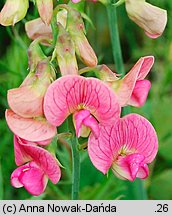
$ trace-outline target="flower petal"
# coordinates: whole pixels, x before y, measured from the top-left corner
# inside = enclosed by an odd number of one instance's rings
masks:
[[[50,153],[46,150],[42,148],[35,145],[31,145],[26,144],[22,145],[22,147],[24,150],[33,160],[44,172],[52,182],[52,183],[56,184],[60,179],[61,175],[61,171],[59,165],[59,163],[55,157]]]
[[[120,178],[126,180],[134,181],[136,177],[143,179],[147,177],[149,172],[147,165],[143,163],[144,159],[145,159],[143,155],[137,154],[131,154],[127,156],[119,156],[116,162],[113,163],[112,168],[113,171],[115,175],[116,175]]]
[[[123,79],[118,81],[114,82],[114,86],[113,84],[112,87],[116,93],[118,97],[118,100],[121,106],[123,106],[127,105],[129,101],[132,94],[134,87],[135,89],[136,82],[137,80],[141,80],[145,78],[145,77],[149,72],[154,62],[154,57],[152,56],[148,56],[140,58],[130,71],[129,71]],[[147,85],[146,87],[148,87]],[[142,100],[141,98],[140,100]]]
[[[8,99],[8,103],[11,109],[17,114],[23,117],[29,118],[30,117],[36,117],[42,115],[43,115],[43,96],[39,94],[40,93],[33,90],[35,89],[31,86],[24,86],[17,88],[8,90],[8,96],[7,94]]]
[[[89,110],[94,117],[101,123],[109,124],[115,121],[116,118],[119,118],[120,112],[120,108],[115,95],[111,89],[105,84],[101,81],[97,79],[93,78],[86,78],[79,76],[72,75],[68,75],[60,78],[50,85],[46,93],[44,100],[44,109],[45,115],[48,121],[53,125],[58,126],[63,123],[67,116],[73,113],[82,109]]]
[[[143,106],[147,98],[149,91],[151,87],[151,84],[149,80],[140,80],[138,81],[137,81],[134,88],[129,102],[128,101],[128,105],[133,105],[131,106],[139,107]]]
[[[35,196],[37,196],[43,193],[47,184],[48,179],[45,175],[42,169],[39,168],[36,163],[32,162],[31,162],[26,165],[22,166],[18,168],[12,173],[11,178],[11,182],[14,187],[24,186],[26,190],[30,193]],[[19,183],[19,184],[17,183],[18,181]]]
[[[18,137],[15,135],[14,136],[14,150],[15,158],[15,162],[17,166],[20,166],[27,162],[31,161],[32,159],[24,150],[22,147],[22,140]]]
[[[27,119],[20,116],[16,114],[11,110],[6,110],[6,120],[9,127],[13,133],[22,138],[26,140],[35,141],[35,142],[45,140],[50,139],[54,137],[56,133],[56,128],[49,123],[47,122],[45,118],[34,118],[36,119],[29,118]]]

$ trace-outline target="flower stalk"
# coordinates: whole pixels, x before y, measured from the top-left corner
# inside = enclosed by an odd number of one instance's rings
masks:
[[[111,38],[112,47],[113,57],[115,64],[117,73],[121,74],[123,76],[125,75],[124,68],[122,53],[121,48],[119,34],[118,26],[117,13],[117,9],[115,5],[114,4],[116,0],[109,0],[109,2],[106,6],[108,18],[110,34]]]
[[[71,199],[73,200],[77,200],[79,199],[79,195],[80,179],[80,157],[78,147],[78,140],[75,134],[75,130],[72,119],[72,116],[70,116],[68,120],[68,130],[73,134],[69,141],[71,145],[72,153],[72,186]]]

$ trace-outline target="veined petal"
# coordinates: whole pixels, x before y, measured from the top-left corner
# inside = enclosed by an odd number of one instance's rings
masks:
[[[72,75],[68,75],[60,78],[50,85],[46,93],[44,100],[44,109],[45,115],[48,121],[53,125],[58,126],[63,123],[64,120],[71,114],[82,109],[89,110],[92,115],[101,123],[109,124],[115,121],[116,118],[119,118],[120,114],[120,108],[115,95],[111,89],[105,84],[101,81],[97,79],[93,78],[86,78],[79,76]]]
[[[13,133],[22,138],[26,140],[34,141],[36,142],[53,138],[55,136],[56,132],[56,128],[49,123],[47,122],[45,118],[34,118],[36,119],[30,118],[26,119],[18,115],[11,110],[6,110],[6,120],[9,127]]]
[[[100,134],[97,139],[93,134],[89,137],[88,144],[88,152],[91,160],[94,166],[105,174],[112,164],[115,164],[119,156],[123,156],[133,154],[138,154],[143,156],[144,158],[143,164],[151,163],[155,157],[157,153],[158,145],[158,141],[156,133],[153,127],[150,122],[143,117],[139,115],[135,114],[125,115],[122,119],[116,121],[116,123],[111,126],[100,126]],[[140,170],[138,175],[144,177],[144,173],[143,170]]]
[[[35,117],[43,115],[43,96],[38,92],[34,90],[34,87],[30,86],[24,86],[17,88],[8,90],[8,96],[7,94],[8,99],[8,103],[11,109],[17,114],[23,117],[27,118],[31,117]]]
[[[60,179],[61,175],[61,171],[59,165],[59,163],[55,157],[50,153],[46,150],[42,148],[35,145],[33,145],[23,144],[22,147],[24,150],[32,159],[44,172],[52,182],[52,183],[56,184]]]

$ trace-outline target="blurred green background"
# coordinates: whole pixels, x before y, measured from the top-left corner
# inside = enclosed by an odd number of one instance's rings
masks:
[[[128,182],[117,179],[110,171],[108,177],[103,175],[94,168],[88,157],[87,151],[81,153],[81,174],[80,199],[172,199],[172,117],[172,27],[172,1],[164,0],[151,0],[148,2],[168,10],[168,22],[167,27],[163,35],[159,38],[155,40],[149,39],[140,28],[130,21],[126,13],[124,4],[118,8],[118,12],[120,35],[126,73],[140,57],[148,55],[155,55],[155,64],[149,75],[148,79],[152,81],[152,87],[146,104],[140,109],[132,108],[132,112],[138,113],[149,119],[156,129],[159,140],[159,151],[155,161],[150,166],[150,174],[147,180],[141,181],[137,180],[133,183]],[[13,140],[13,136],[6,124],[4,117],[5,110],[8,106],[6,98],[7,90],[13,88],[18,87],[28,72],[28,67],[27,48],[31,41],[27,38],[24,28],[24,23],[38,16],[37,10],[30,4],[29,12],[24,20],[12,27],[4,27],[0,26],[0,199],[70,199],[72,166],[70,146],[66,143],[58,143],[57,152],[58,158],[65,168],[62,171],[62,177],[60,182],[56,186],[49,182],[45,193],[38,197],[33,197],[22,188],[18,189],[13,188],[10,183],[10,177],[11,173],[16,167],[14,160]],[[87,31],[87,35],[99,59],[99,64],[103,63],[115,70],[113,62],[112,51],[105,7],[100,4],[87,3],[86,11],[93,22],[95,29],[88,23],[86,23]],[[4,1],[0,1],[0,7],[1,9]]]

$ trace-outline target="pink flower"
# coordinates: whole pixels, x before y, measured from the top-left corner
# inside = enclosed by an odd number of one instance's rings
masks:
[[[43,104],[44,98],[45,93],[52,80],[54,75],[54,71],[46,59],[38,63],[34,62],[35,66],[37,63],[36,71],[31,71],[23,82],[19,88],[9,90],[7,95],[8,99],[8,103],[11,109],[12,110],[6,110],[6,120],[9,127],[13,133],[22,138],[26,140],[35,141],[40,141],[44,140],[51,139],[55,136],[56,132],[56,128],[47,121],[44,116]]]
[[[45,115],[47,119],[52,125],[57,126],[61,125],[64,121],[70,114],[74,114],[74,121],[76,128],[77,136],[81,135],[81,130],[83,125],[92,129],[95,134],[98,134],[98,123],[107,124],[111,123],[118,119],[120,115],[120,108],[115,95],[106,84],[99,80],[94,78],[85,78],[80,76],[74,75],[68,75],[60,78],[50,85],[45,96],[44,103],[44,109]]]
[[[99,78],[108,84],[113,90],[117,96],[118,97],[118,101],[122,107],[128,105],[130,105],[138,107],[143,106],[147,98],[151,85],[150,81],[149,80],[145,80],[145,78],[149,72],[153,65],[154,61],[154,57],[152,56],[148,56],[144,57],[141,57],[128,73],[121,80],[118,75],[114,73],[105,65],[101,65],[94,68],[87,68],[80,70],[80,74],[88,71],[91,70],[95,71]]]
[[[24,139],[29,140],[34,142],[38,142],[43,140],[52,139],[56,134],[56,127],[55,127],[48,122],[44,117],[28,118],[24,118],[18,115],[11,110],[7,109],[5,115],[7,123],[11,131],[18,136]]]
[[[11,183],[15,188],[25,187],[26,190],[33,195],[37,196],[44,192],[45,189],[48,181],[48,177],[55,185],[58,182],[61,176],[61,172],[60,170],[59,163],[54,156],[49,153],[49,152],[33,143],[25,141],[23,144],[23,140],[16,136],[14,136],[15,157],[16,163],[20,167],[15,170],[14,171],[11,176]]]
[[[151,163],[154,159],[157,153],[158,145],[158,141],[156,133],[153,127],[148,120],[141,116],[136,114],[130,114],[116,121],[116,123],[110,126],[100,126],[100,132],[98,138],[91,134],[88,141],[88,152],[91,160],[94,166],[103,173],[106,174],[111,167],[115,175],[122,179],[127,179],[133,181],[136,177],[143,179],[148,176],[148,168],[147,164]]]

